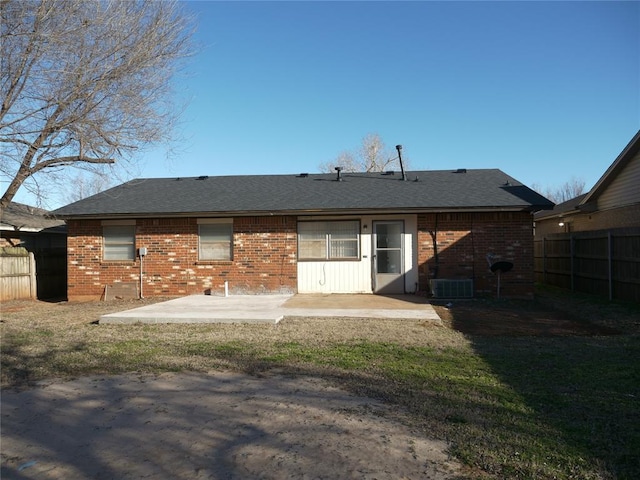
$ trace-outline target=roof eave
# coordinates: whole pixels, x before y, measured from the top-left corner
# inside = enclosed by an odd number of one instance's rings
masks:
[[[163,218],[210,217],[235,217],[258,216],[295,216],[302,215],[306,216],[313,215],[368,215],[420,213],[450,213],[471,212],[475,213],[498,212],[510,212],[527,211],[531,212],[547,208],[546,205],[513,205],[507,206],[452,207],[424,207],[373,209],[359,208],[343,209],[298,209],[266,211],[262,210],[216,211],[174,212],[113,213],[105,214],[76,214],[58,215],[58,218],[66,220],[101,220],[128,219],[135,218],[140,219]]]

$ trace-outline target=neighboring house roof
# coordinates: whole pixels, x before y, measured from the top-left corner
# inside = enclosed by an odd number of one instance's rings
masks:
[[[625,168],[629,167],[636,156],[640,151],[640,130],[636,134],[592,188],[589,192],[578,196],[565,202],[559,204],[549,211],[540,211],[535,214],[535,221],[557,217],[565,217],[572,214],[593,212],[596,208],[597,200],[620,174]]]
[[[89,217],[97,218],[131,216],[157,216],[202,214],[213,215],[266,215],[274,213],[316,214],[323,213],[350,213],[368,211],[400,211],[423,210],[444,211],[493,210],[532,211],[553,207],[553,203],[498,169],[484,169],[472,170],[461,169],[454,171],[408,171],[404,182],[399,172],[369,173],[341,173],[341,181],[337,181],[337,174],[259,175],[145,179],[136,179],[93,196],[58,209],[53,213],[66,218]]]
[[[53,218],[49,211],[39,208],[15,202],[11,202],[0,214],[0,230],[6,231],[35,233],[45,231],[55,233],[63,233],[67,230],[64,220]]]
[[[588,194],[584,193],[567,201],[557,204],[552,210],[548,211],[540,211],[535,213],[534,217],[536,221],[549,218],[560,217],[568,216],[568,215],[579,212],[579,206],[581,202],[586,196]]]

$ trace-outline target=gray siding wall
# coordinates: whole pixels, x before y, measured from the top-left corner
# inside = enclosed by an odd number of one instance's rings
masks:
[[[602,211],[640,203],[640,151],[619,174],[598,198],[598,210]]]

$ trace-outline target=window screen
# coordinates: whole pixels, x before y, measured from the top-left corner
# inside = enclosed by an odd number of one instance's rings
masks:
[[[218,223],[214,224],[199,224],[199,260],[232,260],[232,242],[233,228],[232,223]]]
[[[338,221],[304,222],[298,223],[298,258],[305,260],[328,260],[359,259],[359,234],[360,226],[359,221]]]
[[[103,243],[104,247],[103,256],[104,260],[135,260],[135,226],[131,225],[110,225],[108,226],[103,226]]]

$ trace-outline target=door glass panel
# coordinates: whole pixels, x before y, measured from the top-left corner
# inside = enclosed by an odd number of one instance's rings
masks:
[[[376,248],[400,248],[401,246],[402,225],[395,223],[393,224],[378,224],[376,227]]]
[[[382,273],[401,274],[401,256],[399,250],[383,250],[377,252],[377,273]]]
[[[374,236],[373,245],[373,252],[374,262],[373,288],[376,293],[383,293],[387,294],[396,293],[404,293],[405,289],[404,274],[403,240],[404,232],[404,222],[400,220],[394,220],[390,221],[373,221],[373,232]]]

